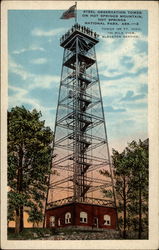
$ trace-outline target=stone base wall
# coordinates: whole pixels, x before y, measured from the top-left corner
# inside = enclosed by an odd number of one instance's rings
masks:
[[[43,238],[46,240],[106,240],[121,239],[120,237],[120,233],[118,231],[111,229],[109,230],[98,231],[96,232],[94,231],[90,232],[74,231],[70,233],[71,232],[60,232],[56,235],[53,235],[47,238]]]

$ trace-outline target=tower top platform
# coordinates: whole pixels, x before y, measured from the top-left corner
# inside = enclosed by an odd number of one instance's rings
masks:
[[[91,42],[92,46],[93,46],[99,42],[99,38],[98,40],[99,35],[95,32],[94,32],[90,29],[88,27],[82,26],[78,24],[76,24],[72,26],[72,28],[67,31],[60,39],[60,46],[65,48],[69,48],[75,40],[76,37],[78,36],[82,38],[83,39],[87,39]]]

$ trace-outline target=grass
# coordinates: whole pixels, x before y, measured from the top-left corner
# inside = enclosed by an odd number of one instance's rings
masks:
[[[24,228],[23,231],[18,234],[15,233],[15,229],[13,228],[8,228],[8,240],[32,240],[39,239],[43,237],[47,237],[47,235],[52,235],[56,234],[56,231],[48,228]]]
[[[78,234],[79,230],[68,228],[62,228],[58,230],[54,228],[24,228],[23,231],[18,234],[15,233],[15,229],[13,228],[8,228],[8,240],[33,240],[47,237],[48,236],[61,234],[62,233],[67,235],[71,235],[72,233],[77,231]],[[88,229],[87,231],[83,230],[80,230],[80,232],[87,232],[88,234]],[[91,229],[89,233],[93,233]]]
[[[24,228],[23,231],[18,234],[15,233],[15,229],[13,228],[8,228],[8,240],[37,240],[43,238],[47,238],[48,236],[57,235],[62,235],[60,234],[67,235],[71,235],[72,233],[76,233],[76,234],[80,233],[85,232],[90,234],[95,232],[87,230],[88,231],[82,230],[79,231],[79,230],[68,228],[61,228],[61,230],[58,230],[54,228]],[[127,239],[138,239],[138,235],[133,232],[129,232]],[[148,239],[148,235],[147,234],[143,234],[145,235],[142,235],[142,239]],[[122,240],[122,235],[121,238]]]

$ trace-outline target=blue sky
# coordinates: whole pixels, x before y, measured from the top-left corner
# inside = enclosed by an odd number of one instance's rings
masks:
[[[63,12],[62,10],[9,10],[8,15],[8,38],[9,70],[8,79],[9,109],[14,106],[19,106],[23,105],[30,110],[34,108],[41,111],[43,116],[42,119],[45,120],[47,125],[54,129],[54,124],[56,112],[58,93],[62,63],[63,48],[60,47],[59,42],[60,37],[74,24],[74,19],[64,20],[59,18]],[[138,38],[100,38],[100,42],[96,47],[99,74],[100,78],[103,100],[107,128],[108,138],[110,145],[110,151],[112,147],[119,150],[125,147],[127,143],[134,139],[145,139],[148,137],[147,132],[147,94],[148,90],[147,79],[147,12],[143,10],[142,17],[139,21],[139,26],[140,30],[137,32]],[[101,26],[95,25],[88,26],[102,35],[107,35],[106,31]],[[82,25],[89,18],[82,18],[82,11],[78,11],[78,18]],[[129,27],[127,31],[131,31]]]

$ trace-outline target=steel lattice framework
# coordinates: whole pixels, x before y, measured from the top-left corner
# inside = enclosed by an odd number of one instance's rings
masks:
[[[100,199],[102,188],[113,191],[114,195],[112,173],[108,145],[102,98],[97,65],[95,46],[99,41],[97,35],[92,31],[85,27],[76,24],[60,39],[60,44],[64,49],[61,77],[56,117],[55,126],[54,149],[53,147],[54,156],[52,164],[52,173],[50,177],[50,183],[48,195],[47,206],[50,207],[55,205],[64,204],[72,201],[102,204],[115,207],[115,196],[109,199]],[[108,176],[107,179],[98,173],[102,169],[107,170]],[[54,173],[56,169],[58,174]]]

